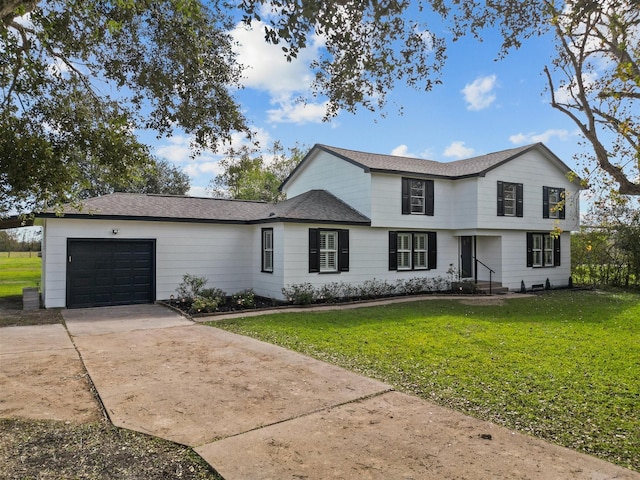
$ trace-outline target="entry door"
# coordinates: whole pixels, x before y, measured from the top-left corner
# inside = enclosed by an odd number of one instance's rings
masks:
[[[121,305],[151,303],[155,300],[155,240],[103,239],[69,239],[67,251],[67,308]]]
[[[473,275],[473,236],[460,236],[461,254],[461,278],[471,278]]]

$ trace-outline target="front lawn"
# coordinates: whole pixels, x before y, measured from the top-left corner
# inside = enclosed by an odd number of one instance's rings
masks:
[[[475,416],[567,446],[640,471],[640,294],[566,290],[528,298],[506,300],[500,305],[469,305],[458,299],[432,300],[340,311],[288,313],[213,322],[209,325],[262,339],[388,382],[398,389]]]
[[[40,284],[41,268],[41,259],[35,255],[31,256],[21,255],[21,253],[30,253],[28,252],[11,252],[10,257],[4,252],[0,259],[0,297],[4,297],[18,295],[22,295],[22,289],[25,287],[36,287]]]

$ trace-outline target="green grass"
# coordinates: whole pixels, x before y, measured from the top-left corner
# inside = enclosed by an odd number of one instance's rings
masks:
[[[41,258],[34,256],[30,257],[21,255],[14,256],[14,252],[11,252],[11,257],[5,257],[0,256],[0,297],[4,297],[18,295],[22,295],[22,289],[25,287],[39,287],[41,270]]]
[[[502,305],[466,305],[455,299],[426,301],[350,310],[313,313],[290,313],[215,322],[211,325],[262,339],[388,382],[398,389],[478,417],[488,420],[591,454],[632,469],[640,470],[640,295],[628,293],[573,291],[552,292],[538,297],[508,300]]]

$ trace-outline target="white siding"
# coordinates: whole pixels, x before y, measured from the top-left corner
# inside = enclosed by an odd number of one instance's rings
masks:
[[[256,226],[254,234],[254,253],[256,257],[254,273],[253,288],[257,295],[269,298],[275,298],[279,299],[282,295],[281,290],[283,285],[284,273],[285,244],[284,237],[284,226],[279,222],[278,224],[265,224]],[[263,228],[273,228],[273,272],[269,273],[261,272],[261,260],[262,256],[261,247],[262,246],[261,233]]]
[[[317,151],[313,158],[308,159],[302,169],[293,177],[289,181],[284,189],[288,199],[314,189],[320,189],[328,191],[364,215],[371,217],[371,184],[370,175],[361,168],[327,153],[322,151]]]
[[[526,256],[526,232],[504,232],[502,239],[502,256],[504,268],[502,278],[503,285],[513,290],[520,290],[521,282],[524,281],[526,289],[530,289],[532,285],[545,284],[548,278],[552,287],[567,286],[571,274],[570,245],[570,233],[562,233],[561,238],[561,265],[556,267],[545,267],[541,268],[527,267]]]
[[[420,215],[412,215],[402,214],[402,176],[375,173],[371,175],[373,195],[371,200],[372,206],[371,220],[374,227],[385,227],[395,229],[452,229],[452,182],[448,180],[434,179],[434,216]]]
[[[359,285],[368,280],[376,279],[394,282],[399,279],[407,279],[415,277],[442,277],[447,278],[450,267],[457,264],[457,239],[447,232],[437,231],[437,269],[396,272],[389,270],[389,229],[376,228],[321,225],[322,228],[349,229],[349,239],[350,271],[335,273],[309,273],[308,228],[318,228],[319,225],[309,224],[305,225],[293,224],[286,224],[284,228],[286,235],[284,267],[284,286],[305,283],[310,283],[316,288],[332,282],[341,282]]]
[[[486,177],[478,178],[478,201],[477,206],[478,228],[534,230],[551,231],[556,225],[564,231],[573,231],[578,229],[579,221],[579,193],[577,185],[570,182],[562,171],[536,151],[531,151],[526,154],[511,161],[487,173]],[[523,183],[523,217],[503,217],[497,216],[497,181]],[[542,186],[566,188],[567,195],[566,220],[544,219],[542,211]]]
[[[260,243],[255,244],[254,226],[210,224],[128,221],[118,220],[84,220],[62,219],[47,219],[45,231],[46,252],[43,256],[45,276],[43,286],[45,308],[65,307],[66,282],[67,238],[156,239],[156,299],[167,299],[174,294],[184,274],[202,276],[208,279],[207,286],[220,288],[230,294],[253,287],[253,276],[255,271],[260,269],[259,257]],[[118,229],[118,234],[113,236],[112,229]]]

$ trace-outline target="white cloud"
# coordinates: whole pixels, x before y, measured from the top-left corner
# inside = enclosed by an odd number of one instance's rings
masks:
[[[276,123],[319,123],[325,115],[327,102],[319,103],[298,104],[294,99],[309,92],[313,81],[313,77],[308,65],[318,56],[318,52],[324,44],[320,36],[314,35],[309,38],[308,47],[298,52],[297,57],[290,62],[287,61],[281,45],[268,44],[264,38],[264,23],[255,21],[250,29],[240,22],[231,33],[234,39],[238,44],[234,49],[238,56],[238,62],[246,66],[242,83],[246,87],[268,92],[271,97],[270,101],[277,108],[267,111],[270,121]]]
[[[410,152],[408,146],[404,144],[401,144],[391,150],[390,155],[397,156],[413,158],[418,158],[427,159],[433,157],[433,156],[430,150],[425,150],[420,153],[416,153]]]
[[[208,191],[206,187],[198,186],[191,186],[191,187],[187,193],[187,195],[195,197],[209,197],[211,196]]]
[[[494,90],[497,85],[497,79],[496,75],[489,75],[491,76],[480,77],[476,78],[472,83],[466,85],[461,91],[467,104],[467,109],[475,111],[484,109],[490,106],[495,101],[496,97]]]
[[[314,123],[321,123],[327,111],[327,102],[321,103],[310,103],[304,104],[289,100],[280,102],[280,107],[276,109],[271,109],[267,111],[269,121],[275,123],[293,123],[297,124]]]
[[[446,157],[452,157],[458,159],[467,158],[472,156],[475,152],[474,148],[465,147],[464,142],[460,141],[453,142],[444,150],[443,155]]]
[[[401,144],[393,149],[390,154],[394,156],[410,157],[414,156],[408,152],[408,146],[404,144]]]
[[[540,142],[545,143],[549,142],[552,138],[557,138],[564,141],[570,137],[571,133],[565,129],[549,129],[541,133],[518,133],[509,137],[510,142],[516,145],[520,145],[530,143],[536,143]]]

